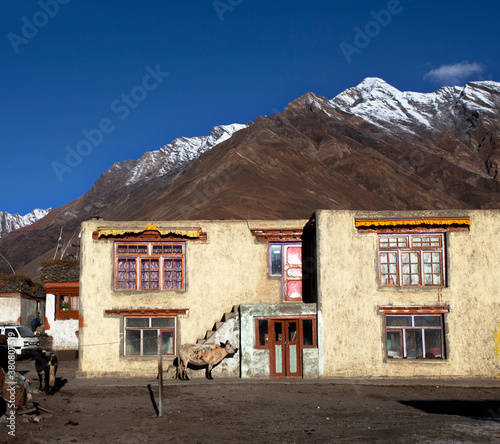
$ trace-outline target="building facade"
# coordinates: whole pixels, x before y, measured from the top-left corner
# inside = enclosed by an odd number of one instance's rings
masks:
[[[316,211],[310,220],[240,221],[111,222],[93,219],[82,224],[82,252],[80,286],[80,376],[155,376],[159,348],[166,363],[174,364],[179,344],[231,342],[239,351],[214,369],[214,375],[247,378],[331,378],[494,377],[500,373],[500,310],[496,266],[500,260],[499,210],[388,212],[330,211]]]

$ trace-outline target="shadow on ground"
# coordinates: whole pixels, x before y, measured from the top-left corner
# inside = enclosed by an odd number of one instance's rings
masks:
[[[423,401],[406,401],[400,400],[399,403],[418,409],[426,413],[431,414],[454,415],[490,421],[500,421],[500,401],[471,401],[449,400]]]

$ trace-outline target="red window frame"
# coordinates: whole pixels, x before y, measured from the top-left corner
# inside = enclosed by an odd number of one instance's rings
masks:
[[[378,252],[379,282],[381,287],[446,287],[446,269],[444,249],[445,238],[443,233],[412,233],[378,234]]]
[[[265,318],[263,317],[255,318],[255,341],[254,348],[259,349],[269,349],[270,345],[269,332],[271,331],[271,327],[270,323],[276,320],[280,321],[281,320],[291,319],[298,320],[298,329],[301,348],[317,348],[317,325],[316,316],[295,316],[291,317],[281,317]],[[312,344],[304,344],[304,321],[312,321]],[[261,329],[264,323],[267,323],[267,334],[265,327]]]
[[[185,291],[185,242],[115,242],[114,258],[115,256],[114,287],[116,291]]]
[[[434,313],[404,314],[389,314],[385,313],[384,317],[386,345],[386,357],[390,359],[445,359],[444,315]],[[423,322],[417,322],[417,320],[423,320],[424,318],[439,319],[439,325],[423,325]],[[436,343],[432,344],[432,338],[428,338],[429,334],[439,332],[439,348]],[[399,347],[392,347],[392,341],[396,334],[399,335]],[[394,325],[388,325],[389,317],[394,323]],[[410,340],[416,343],[411,346],[409,344]],[[397,318],[401,319],[398,326]]]

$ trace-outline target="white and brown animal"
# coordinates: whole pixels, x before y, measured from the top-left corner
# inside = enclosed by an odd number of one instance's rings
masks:
[[[211,372],[213,367],[222,361],[227,355],[231,355],[236,353],[237,349],[231,345],[229,341],[225,341],[227,342],[221,346],[214,344],[205,344],[201,345],[189,344],[185,344],[180,347],[178,354],[177,377],[183,380],[189,380],[187,373],[187,366],[190,364],[201,367],[207,366],[206,375],[207,379],[213,379]]]

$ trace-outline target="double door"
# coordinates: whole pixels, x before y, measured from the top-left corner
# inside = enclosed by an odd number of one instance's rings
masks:
[[[301,357],[302,353],[301,347],[299,323],[299,319],[284,319],[282,320],[270,320],[270,328],[270,372],[272,378],[302,378],[302,361]]]

